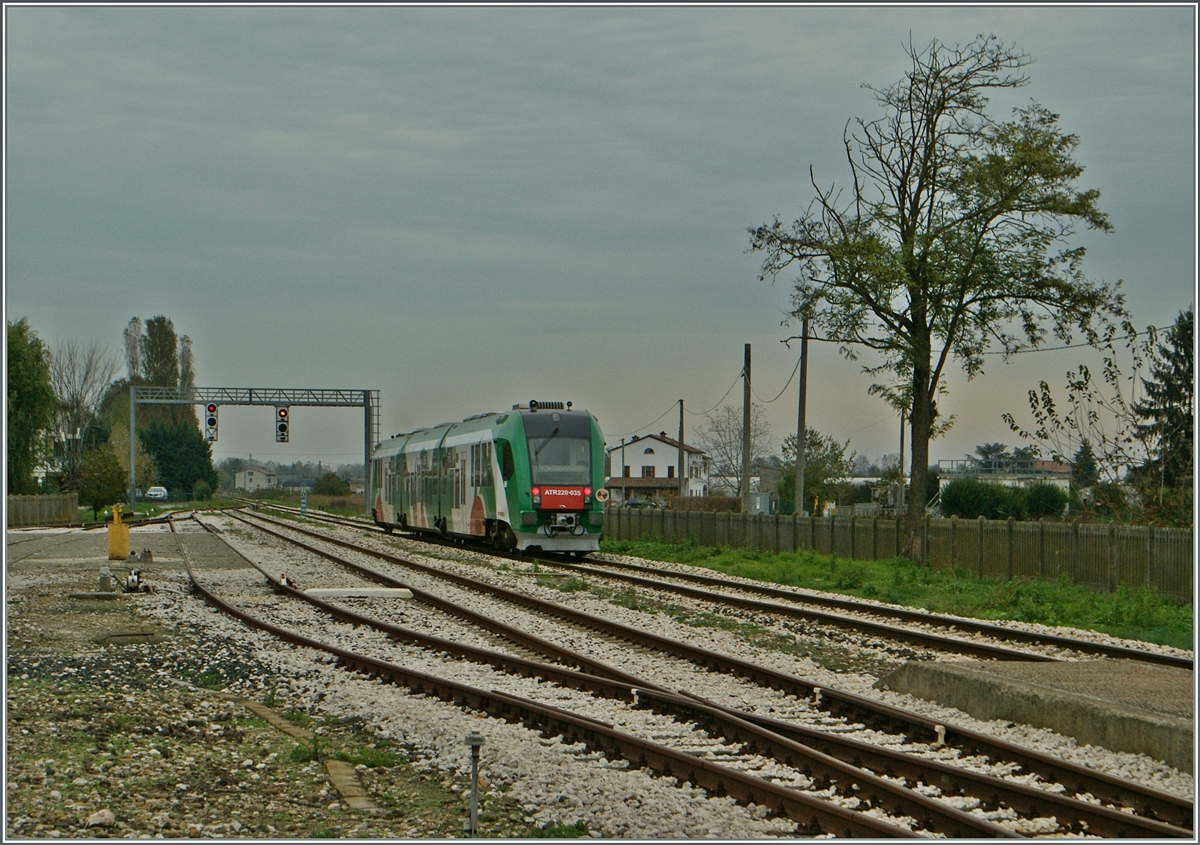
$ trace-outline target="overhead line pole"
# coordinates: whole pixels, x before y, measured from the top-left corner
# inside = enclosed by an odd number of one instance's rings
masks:
[[[743,513],[749,513],[750,492],[749,487],[751,451],[751,344],[744,344],[744,362],[743,377],[744,381],[743,402],[742,461],[741,474],[741,505]]]
[[[795,485],[794,494],[795,502],[793,513],[801,516],[804,512],[804,475],[806,464],[806,397],[808,354],[808,335],[809,321],[805,316],[802,326],[801,351],[798,396],[798,406],[796,448]]]
[[[684,400],[679,398],[679,419],[678,452],[679,495],[681,498],[687,496],[688,481],[685,472],[684,437]]]

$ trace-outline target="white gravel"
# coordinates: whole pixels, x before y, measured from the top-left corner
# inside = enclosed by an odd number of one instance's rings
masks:
[[[591,829],[615,836],[694,837],[709,835],[738,838],[788,834],[791,822],[756,818],[757,813],[724,801],[703,801],[698,790],[669,788],[661,781],[602,758],[580,761],[580,751],[488,718],[485,770],[493,783],[505,781],[538,821],[583,819]],[[568,594],[534,585],[531,578],[497,570],[495,558],[441,548],[430,558],[428,546],[401,540],[387,541],[347,530],[339,536],[410,555],[424,563],[533,594],[666,636],[723,652],[799,676],[827,688],[837,688],[984,733],[1172,793],[1192,797],[1194,778],[1141,755],[1113,753],[1040,728],[976,720],[962,712],[872,687],[873,675],[828,672],[807,659],[753,648],[730,632],[677,625],[664,613],[652,615],[615,606],[584,591]],[[437,702],[390,687],[351,678],[277,645],[263,655],[281,660],[281,671],[297,675],[297,692],[331,713],[355,715],[405,741],[438,765],[460,768],[468,761],[460,739],[472,728],[480,729],[480,719]],[[736,706],[791,718],[826,719],[828,715],[809,711],[807,703],[730,678],[657,657],[648,670],[648,656],[617,645],[596,657],[632,672]],[[599,640],[572,627],[390,565],[374,559],[368,565],[392,573],[417,587],[477,606],[480,611],[584,652]],[[275,549],[273,544],[247,541],[248,530],[225,525],[248,556],[306,579],[303,586],[350,585],[357,579],[349,574],[328,576],[329,564],[305,553]],[[396,623],[445,635],[446,617],[412,609],[401,607]],[[165,598],[161,612],[172,617],[197,617],[219,626],[232,624],[195,611],[197,602],[180,597]],[[650,802],[647,783],[664,792]],[[978,760],[981,769],[1001,775],[999,768]],[[477,636],[487,648],[497,648],[496,641]],[[384,644],[394,662],[396,643]],[[430,673],[441,675],[449,668],[444,660],[440,669]],[[493,687],[508,689],[496,677]],[[593,717],[613,722],[611,714]],[[697,827],[688,820],[704,818]],[[318,585],[316,572],[326,573]]]

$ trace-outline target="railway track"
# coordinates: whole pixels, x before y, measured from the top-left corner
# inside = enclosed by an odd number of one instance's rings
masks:
[[[1049,800],[1047,791],[965,771],[962,767],[943,762],[937,771],[912,763],[913,755],[864,742],[844,742],[826,726],[824,730],[728,708],[665,689],[604,664],[510,630],[502,630],[497,620],[476,617],[470,621],[564,665],[582,668],[584,674],[612,679],[638,691],[646,706],[670,707],[677,716],[711,720],[723,713],[723,718],[741,720],[784,740],[782,754],[796,753],[788,742],[811,748],[841,762],[870,767],[884,777],[902,777],[915,783],[936,784],[990,806],[1014,808],[1033,817],[1074,818],[1063,829],[1086,830],[1116,836],[1190,836],[1191,802],[1151,790],[1142,790],[1122,781],[949,725],[938,725],[932,720],[780,673],[573,611],[565,611],[572,621],[646,648],[661,649],[715,671],[741,675],[762,686],[781,689],[819,705],[825,716],[836,715],[837,730],[848,730],[855,722],[905,732],[892,742],[936,745],[945,742],[956,749],[960,759],[985,757],[1065,787],[1068,794],[1085,794],[1117,805],[1093,810],[1094,805],[1059,796]],[[466,589],[488,590],[508,601],[561,617],[564,610],[502,588],[481,585],[478,580],[435,570],[418,563],[255,515],[257,519],[398,565],[455,582]],[[256,527],[380,583],[401,584],[400,580],[260,525]],[[466,619],[463,607],[441,607],[444,611]],[[422,599],[436,605],[441,599],[421,592]],[[770,745],[759,736],[753,742]],[[1069,802],[1047,808],[1047,803]]]
[[[672,726],[670,720],[659,720],[654,740],[615,728],[612,723],[489,686],[481,687],[406,666],[378,657],[308,636],[240,609],[198,578],[185,551],[185,563],[194,587],[208,602],[245,623],[288,642],[327,653],[343,667],[375,679],[386,680],[425,694],[548,734],[559,735],[569,744],[581,744],[589,750],[701,787],[717,795],[728,795],[740,803],[765,807],[796,822],[804,833],[880,838],[920,836],[899,822],[841,806],[822,794],[836,791],[812,780],[812,788],[804,790],[763,779],[725,762],[714,762],[695,752],[699,749],[725,748],[726,743],[687,726]],[[529,678],[552,676],[559,682],[606,689],[609,699],[627,710],[638,701],[633,688],[545,664],[535,664],[497,653],[489,653],[358,616],[285,585],[259,567],[255,567],[284,595],[310,604],[342,619],[348,627],[369,625],[394,638],[405,638],[435,652],[452,653],[482,663],[503,664],[510,670],[520,667]],[[964,815],[957,828],[977,837],[991,829],[991,836],[1004,835],[1004,830]],[[749,762],[755,753],[737,751],[735,756]],[[909,802],[918,808],[923,803],[915,792]],[[796,780],[811,780],[797,769]],[[901,790],[891,786],[889,795],[902,795]],[[942,816],[953,817],[956,811],[942,812]],[[864,805],[868,802],[857,798],[853,803]]]
[[[683,567],[654,567],[613,560],[607,555],[592,555],[584,562],[571,562],[562,556],[506,554],[489,548],[485,553],[514,560],[529,561],[709,602],[718,602],[754,612],[771,614],[866,634],[929,649],[985,659],[1033,661],[1056,661],[1064,658],[1038,651],[1012,649],[1011,644],[1031,645],[1049,651],[1069,651],[1077,654],[1131,660],[1194,671],[1193,656],[1157,652],[1054,634],[1036,632],[981,621],[868,602],[686,571]],[[326,523],[386,533],[365,519],[352,519],[308,512],[306,518]],[[993,643],[936,633],[927,629],[986,637]],[[419,534],[413,538],[423,542],[437,543],[427,535]],[[285,512],[299,515],[299,509],[272,506]],[[913,627],[898,628],[893,622],[901,622]],[[776,601],[766,601],[748,596],[764,596]],[[708,589],[686,586],[697,583]]]

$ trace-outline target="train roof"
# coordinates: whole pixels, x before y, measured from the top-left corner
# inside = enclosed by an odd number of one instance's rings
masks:
[[[477,423],[497,417],[503,418],[515,411],[523,418],[541,411],[563,411],[574,414],[587,414],[586,410],[574,408],[572,402],[529,400],[529,402],[513,404],[511,411],[496,411],[477,414],[465,418],[459,422],[444,422],[434,426],[418,428],[408,432],[397,433],[386,440],[376,444],[373,452],[381,456],[394,455],[414,436],[425,434],[442,434],[449,428],[467,423]]]

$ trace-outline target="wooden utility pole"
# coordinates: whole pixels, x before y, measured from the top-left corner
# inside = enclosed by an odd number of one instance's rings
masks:
[[[679,422],[678,445],[678,456],[679,496],[685,498],[688,494],[688,482],[685,472],[684,435],[684,400],[679,399]]]
[[[751,344],[744,344],[744,364],[743,377],[744,381],[743,402],[742,460],[741,475],[741,505],[743,513],[749,513],[750,492],[749,488],[751,452]]]
[[[808,350],[808,333],[809,321],[805,316],[802,326],[801,351],[798,396],[798,404],[795,481],[794,496],[795,500],[794,514],[801,516],[804,512],[804,475],[806,463],[806,397]]]

